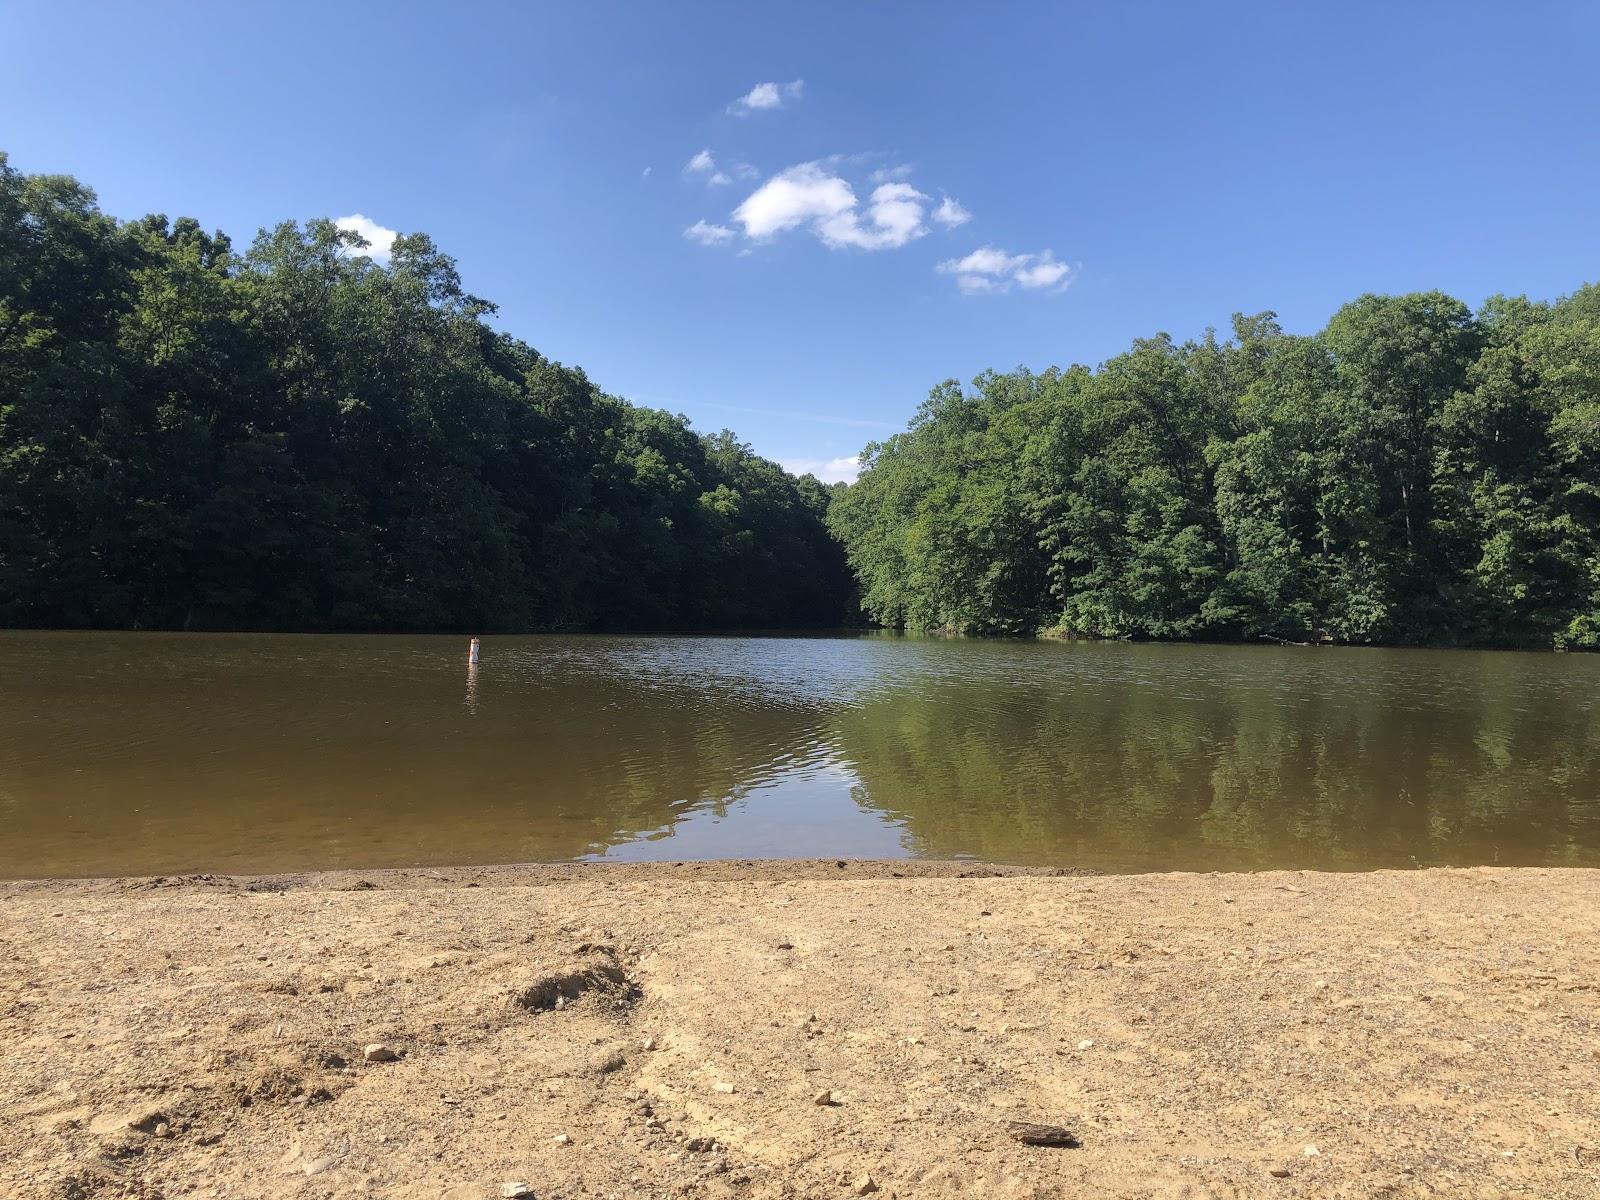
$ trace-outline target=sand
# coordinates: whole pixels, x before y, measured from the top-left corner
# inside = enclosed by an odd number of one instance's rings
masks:
[[[256,880],[213,878],[0,884],[0,1188],[5,1197],[496,1197],[518,1182],[539,1198],[616,1197],[1405,1197],[1600,1197],[1600,871],[1509,869],[1323,874],[1053,876],[938,865],[826,863],[371,872]],[[1079,1145],[1041,1148],[1013,1140],[1014,1120],[1065,1126]]]

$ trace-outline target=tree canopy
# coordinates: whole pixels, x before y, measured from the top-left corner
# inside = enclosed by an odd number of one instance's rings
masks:
[[[454,264],[424,235],[397,238],[385,265],[358,238],[326,221],[278,224],[242,253],[189,218],[120,222],[100,212],[93,193],[69,177],[19,174],[0,154],[0,625],[324,630],[497,630],[839,626],[853,592],[842,551],[825,526],[829,491],[811,476],[796,480],[727,433],[700,437],[682,417],[629,405],[487,322],[494,306],[464,290]]]
[[[1475,312],[1443,293],[1359,297],[1310,337],[1285,333],[1271,312],[1234,317],[1230,336],[1179,343],[1161,333],[1096,367],[996,372],[934,388],[905,431],[864,450],[860,480],[848,488],[790,476],[729,433],[698,435],[683,417],[630,405],[491,324],[494,305],[465,291],[454,263],[423,234],[399,237],[382,263],[356,235],[320,220],[265,229],[243,253],[192,219],[113,220],[73,178],[17,173],[0,153],[0,624],[61,627],[400,630],[666,629],[840,626],[857,613],[894,628],[1018,634],[1600,648],[1600,286],[1548,303],[1497,295]]]
[[[1589,286],[1554,304],[1495,296],[1477,313],[1442,293],[1362,297],[1345,306],[1314,337],[1286,334],[1272,312],[1234,318],[1231,338],[1179,343],[1162,333],[1099,366],[981,374],[968,389],[951,380],[935,388],[906,431],[864,450],[860,480],[834,499],[829,521],[847,547],[869,618],[903,628],[1015,633],[1051,628],[1067,635],[1600,648],[1600,287]]]

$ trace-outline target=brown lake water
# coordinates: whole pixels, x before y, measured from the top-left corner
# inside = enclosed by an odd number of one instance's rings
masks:
[[[960,857],[1124,871],[1491,864],[1600,865],[1600,657],[1519,653],[958,640],[905,638],[509,637],[486,640],[480,665],[469,671],[463,637],[0,633],[0,877],[101,875],[595,859],[911,856]]]

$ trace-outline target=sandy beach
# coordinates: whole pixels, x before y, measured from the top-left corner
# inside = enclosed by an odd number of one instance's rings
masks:
[[[1600,1193],[1600,871],[1526,869],[1116,876],[1032,873],[951,864],[827,862],[361,871],[296,877],[14,882],[0,885],[0,1195],[22,1197],[543,1197],[1493,1197],[1590,1198]],[[1018,1122],[1062,1127],[1075,1145],[1024,1145]]]

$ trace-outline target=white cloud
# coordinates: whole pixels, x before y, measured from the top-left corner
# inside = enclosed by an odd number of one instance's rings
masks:
[[[803,95],[803,80],[795,80],[788,83],[766,82],[759,83],[732,104],[729,110],[739,115],[747,115],[754,112],[782,108],[787,100],[797,100]]]
[[[1051,258],[1049,252],[1045,252],[1034,264],[1015,273],[1015,278],[1022,287],[1032,289],[1051,287],[1067,279],[1071,272],[1070,267]]]
[[[775,176],[744,200],[733,213],[734,219],[743,225],[745,234],[754,239],[764,239],[807,223],[830,220],[855,209],[856,197],[847,182],[830,174],[813,162],[792,167]]]
[[[365,249],[352,249],[347,251],[354,256],[364,255],[380,261],[390,258],[393,243],[398,235],[397,231],[382,226],[360,213],[350,215],[336,218],[334,224],[339,229],[356,233],[369,244]]]
[[[735,231],[723,225],[709,223],[702,219],[684,230],[683,236],[702,245],[709,246],[724,244],[735,236]]]
[[[941,263],[938,268],[941,272],[963,274],[996,275],[1004,274],[1026,264],[1027,255],[1011,255],[995,248],[986,246],[972,252],[958,260],[951,260]]]
[[[924,216],[927,197],[907,183],[884,183],[874,190],[863,212],[849,183],[815,162],[796,165],[774,176],[744,200],[732,214],[749,238],[761,240],[807,225],[826,245],[874,250],[900,247],[927,232]]]
[[[854,484],[859,472],[859,456],[849,456],[829,460],[810,458],[780,459],[779,464],[789,473],[798,476],[810,473],[825,483],[845,482]]]
[[[932,213],[932,219],[947,228],[954,228],[966,223],[971,220],[971,213],[967,210],[960,203],[949,196],[945,196],[939,205]]]
[[[1067,264],[1057,261],[1049,249],[1035,254],[1012,254],[991,246],[984,246],[959,259],[949,260],[939,263],[936,269],[941,273],[955,275],[961,292],[969,295],[1008,291],[1014,284],[1030,290],[1048,289],[1063,290],[1071,283],[1072,270]]]
[[[928,198],[907,183],[887,183],[876,188],[866,208],[870,225],[864,225],[854,210],[837,214],[820,223],[818,227],[819,236],[829,246],[854,246],[871,250],[900,247],[926,233],[923,202]]]
[[[705,175],[707,186],[725,186],[737,179],[748,180],[759,176],[759,172],[747,163],[740,162],[726,169],[719,168],[712,152],[708,149],[702,149],[689,160],[683,169],[685,175]]]
[[[642,172],[642,176],[647,178],[653,173],[653,166],[646,166]]]
[[[965,295],[975,295],[988,293],[1003,289],[991,278],[978,275],[958,275],[957,282],[959,290]]]
[[[909,164],[903,164],[890,167],[881,167],[873,171],[870,177],[872,182],[877,183],[903,181],[909,178],[913,169]]]

